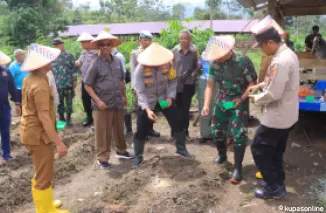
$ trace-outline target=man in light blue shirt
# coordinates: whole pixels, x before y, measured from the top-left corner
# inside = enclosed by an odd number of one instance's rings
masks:
[[[14,79],[16,88],[18,93],[18,102],[21,103],[22,99],[22,86],[24,78],[30,73],[28,72],[23,72],[21,71],[21,67],[24,61],[25,56],[25,52],[21,49],[17,49],[14,51],[14,55],[16,59],[16,60],[10,64],[9,69]]]

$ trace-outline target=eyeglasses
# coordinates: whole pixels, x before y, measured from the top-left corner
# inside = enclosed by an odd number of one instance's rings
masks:
[[[99,43],[99,45],[98,43],[99,47],[110,47],[114,45],[111,43]]]

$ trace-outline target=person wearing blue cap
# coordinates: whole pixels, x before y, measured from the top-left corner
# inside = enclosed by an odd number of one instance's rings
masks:
[[[136,49],[135,49],[131,52],[130,61],[130,66],[131,82],[131,86],[134,91],[134,83],[135,85],[134,76],[135,72],[137,65],[138,67],[138,63],[137,59],[140,53],[144,51],[146,48],[152,44],[152,40],[153,36],[149,31],[141,31],[140,34],[139,38],[139,42],[140,46]],[[149,134],[148,136],[153,137],[160,137],[160,133],[155,131],[152,126],[152,129]],[[126,121],[130,120],[130,125],[131,123],[131,115],[127,115],[125,116],[130,116],[130,118],[125,118]],[[131,135],[127,131],[126,136]]]
[[[15,102],[15,106],[16,114],[20,115],[21,111],[21,107],[18,96],[13,77],[10,72],[6,66],[11,60],[9,56],[5,55],[4,53],[0,51],[0,129],[1,139],[2,159],[6,161],[15,159],[10,155],[10,132],[11,110],[10,105],[8,99],[8,94],[10,94],[12,102]]]

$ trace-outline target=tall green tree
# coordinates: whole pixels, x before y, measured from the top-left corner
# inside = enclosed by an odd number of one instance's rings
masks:
[[[185,19],[185,15],[186,9],[184,5],[180,3],[173,5],[173,14],[174,18],[179,20],[183,20]]]
[[[51,34],[55,36],[57,35],[59,31],[64,31],[68,23],[66,19],[61,15],[63,11],[63,5],[61,1],[55,0],[28,0],[24,1],[12,0],[7,0],[8,7],[11,11],[10,15],[6,17],[6,25],[3,29],[9,37],[12,44],[19,47],[23,48],[30,43],[36,41],[38,35],[48,36]]]

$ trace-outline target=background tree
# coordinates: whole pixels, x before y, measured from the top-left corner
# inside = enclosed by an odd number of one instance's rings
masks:
[[[185,15],[186,9],[184,5],[180,3],[173,5],[173,14],[174,18],[179,20],[183,20],[185,19]]]

